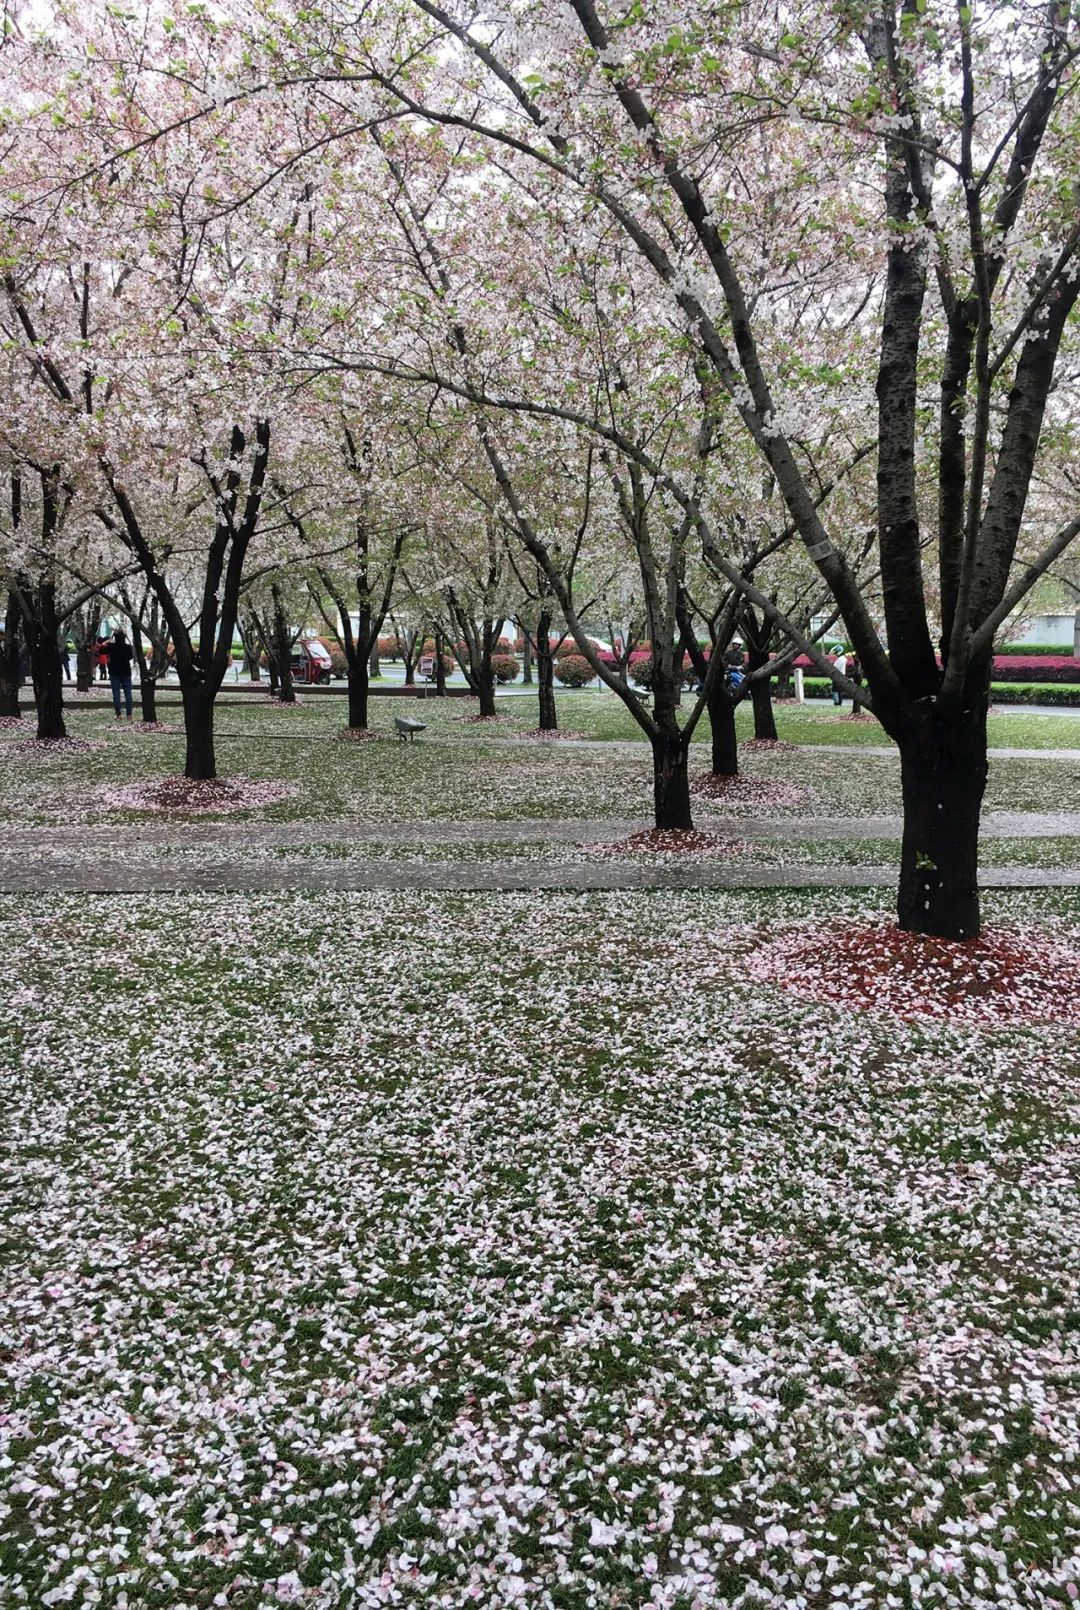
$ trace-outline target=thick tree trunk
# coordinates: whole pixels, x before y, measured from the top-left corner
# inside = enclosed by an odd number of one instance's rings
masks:
[[[185,776],[193,780],[211,780],[217,778],[214,742],[214,698],[203,683],[183,687],[183,700],[186,741]]]
[[[554,657],[551,647],[551,633],[552,617],[548,611],[542,609],[537,623],[535,648],[539,705],[539,727],[541,731],[557,731],[557,719],[554,683]]]
[[[369,715],[369,663],[366,654],[356,654],[348,667],[348,725],[350,730],[361,731],[367,730]]]
[[[690,800],[686,744],[681,734],[665,732],[652,741],[654,777],[654,815],[656,828],[690,830],[693,826]]]
[[[733,777],[738,775],[738,745],[735,718],[735,708],[722,679],[718,678],[711,689],[707,701],[711,732],[711,770],[713,775],[723,777]]]
[[[986,703],[953,716],[941,716],[935,703],[920,700],[917,730],[900,741],[904,822],[898,902],[899,924],[908,931],[957,940],[977,937],[980,931],[980,909],[977,876],[979,819],[987,775],[986,736]]]
[[[13,677],[8,670],[5,656],[4,664],[0,666],[0,718],[17,719],[21,718],[20,697],[20,681],[17,668]]]
[[[139,689],[141,720],[145,723],[153,723],[157,721],[156,695],[157,689],[157,677],[144,673],[140,680]]]
[[[478,688],[481,717],[492,717],[496,714],[495,691],[495,679],[491,664],[493,649],[491,628],[485,627],[482,636],[478,673]]]
[[[284,656],[279,659],[279,668],[277,697],[282,704],[291,704],[296,702],[296,695],[291,664],[291,657],[287,651]]]
[[[778,738],[772,699],[771,685],[769,679],[751,684],[751,697],[755,738],[761,740],[774,740]]]
[[[269,686],[270,697],[276,697],[279,691],[280,681],[276,657],[268,651],[267,656],[267,663]]]
[[[52,583],[44,582],[37,588],[35,603],[35,619],[28,626],[32,680],[37,710],[37,739],[51,741],[65,738],[67,734],[63,714],[63,681],[62,662],[58,639],[58,624],[55,601],[55,589]]]
[[[79,645],[76,650],[76,691],[82,693],[90,691],[93,683],[93,661],[89,645]]]
[[[17,719],[21,717],[20,702],[20,636],[21,612],[16,594],[12,591],[8,593],[3,650],[0,654],[0,718]]]

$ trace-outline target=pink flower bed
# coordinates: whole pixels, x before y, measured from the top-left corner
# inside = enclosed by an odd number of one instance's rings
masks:
[[[113,809],[166,812],[224,814],[264,808],[295,796],[299,790],[296,784],[236,777],[225,779],[196,781],[182,777],[170,777],[103,790],[95,796],[95,805]]]
[[[854,1010],[881,1011],[903,1019],[941,1019],[959,1026],[992,1028],[1044,1022],[1080,1025],[1080,944],[1074,937],[1049,938],[1042,928],[991,929],[976,940],[957,943],[906,933],[889,921],[830,933],[801,924],[788,927],[747,958],[746,971],[756,980],[777,985],[801,997]]]

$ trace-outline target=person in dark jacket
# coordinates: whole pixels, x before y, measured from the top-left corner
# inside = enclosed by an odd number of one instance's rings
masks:
[[[122,628],[117,628],[106,644],[109,676],[116,721],[121,719],[121,694],[125,700],[127,718],[132,720],[133,708],[132,681],[133,651]]]

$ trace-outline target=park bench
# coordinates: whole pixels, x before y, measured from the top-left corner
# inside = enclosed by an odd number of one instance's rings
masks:
[[[426,723],[410,718],[397,716],[394,721],[399,740],[411,742],[414,737],[426,729]]]

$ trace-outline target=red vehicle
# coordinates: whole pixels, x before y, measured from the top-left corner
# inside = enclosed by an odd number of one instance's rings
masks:
[[[292,676],[295,683],[310,685],[328,685],[332,676],[332,660],[326,647],[319,639],[302,639],[294,645],[291,657]]]

